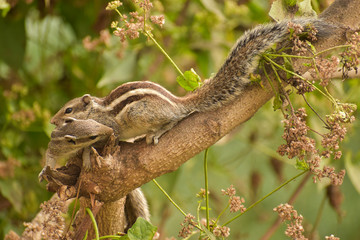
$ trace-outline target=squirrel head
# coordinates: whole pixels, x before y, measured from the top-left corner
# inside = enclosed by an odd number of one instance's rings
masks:
[[[112,129],[91,119],[83,120],[79,120],[71,118],[66,118],[64,123],[62,125],[55,128],[51,135],[51,140],[48,145],[48,148],[46,154],[47,162],[54,165],[57,159],[62,158],[67,158],[70,156],[87,147],[98,145],[98,144],[103,145],[107,140],[113,133]]]
[[[51,123],[57,126],[59,126],[66,122],[65,121],[65,120],[70,118],[79,119],[87,119],[87,118],[91,111],[94,103],[92,98],[89,94],[85,94],[84,96],[71,100],[64,105],[53,117],[51,120]]]

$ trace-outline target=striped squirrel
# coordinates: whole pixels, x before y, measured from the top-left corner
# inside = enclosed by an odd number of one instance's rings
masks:
[[[112,129],[91,119],[83,120],[78,120],[71,118],[67,118],[63,124],[52,131],[51,136],[51,140],[48,145],[45,155],[46,162],[45,166],[38,176],[40,183],[43,179],[43,175],[47,166],[53,169],[58,159],[68,159],[77,154],[80,150],[84,150],[82,154],[83,162],[83,167],[88,170],[90,167],[90,146],[102,144],[103,146],[105,142],[113,133]]]
[[[83,120],[78,120],[68,117],[62,125],[54,129],[51,135],[51,140],[48,145],[48,148],[46,152],[46,164],[45,166],[39,175],[39,179],[40,183],[44,178],[44,174],[47,167],[54,168],[57,160],[63,158],[67,159],[75,155],[82,150],[83,166],[87,171],[91,168],[90,155],[90,148],[103,147],[113,133],[112,129],[91,119]],[[125,206],[126,230],[132,226],[136,222],[137,217],[141,217],[148,221],[149,221],[150,215],[146,199],[140,188],[136,188],[126,196]]]
[[[132,82],[124,84],[111,91],[108,96],[101,98],[95,97],[88,94],[70,101],[53,116],[51,123],[59,125],[68,117],[79,119],[93,119],[112,128],[118,139],[123,140],[146,134],[146,142],[157,144],[160,136],[169,130],[184,118],[194,112],[203,112],[216,109],[230,102],[241,94],[246,86],[250,83],[249,76],[257,67],[260,55],[275,44],[285,40],[289,37],[288,20],[273,24],[261,25],[245,33],[236,43],[225,62],[215,76],[207,81],[196,91],[184,97],[175,96],[159,85],[151,82]],[[306,19],[299,18],[290,21],[306,28],[311,25],[317,29],[319,34],[324,34],[329,25],[320,19]]]

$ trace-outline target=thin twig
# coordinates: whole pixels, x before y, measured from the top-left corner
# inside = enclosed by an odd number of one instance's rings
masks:
[[[304,94],[301,94],[304,100],[309,107],[318,117],[326,126],[329,130],[330,128],[330,127],[321,117],[309,103],[305,97]]]
[[[209,148],[208,147],[205,151],[204,158],[204,171],[205,189],[205,193],[206,211],[206,217],[207,229],[211,229],[209,227],[209,202],[208,185],[208,175],[207,164],[207,160],[208,152]]]
[[[306,183],[310,177],[311,176],[311,172],[308,172],[304,177],[289,199],[287,203],[291,205],[294,203],[297,198],[304,187]],[[268,240],[273,235],[280,225],[281,223],[282,222],[280,217],[278,217],[273,224],[268,230],[261,238],[261,240]]]
[[[71,225],[72,225],[74,218],[74,214],[75,216],[77,202],[79,198],[79,194],[82,182],[82,178],[80,178],[79,183],[78,189],[77,190],[77,194],[76,196],[74,205],[72,214],[71,219],[69,225],[68,225],[64,235],[64,239],[65,239],[67,234],[69,230]]]
[[[282,184],[266,195],[254,203],[250,206],[243,212],[237,215],[222,225],[223,226],[227,225],[241,216],[267,198],[282,188],[288,184],[292,181],[299,177],[305,173],[309,171],[307,170],[306,170],[302,172],[293,177]]]

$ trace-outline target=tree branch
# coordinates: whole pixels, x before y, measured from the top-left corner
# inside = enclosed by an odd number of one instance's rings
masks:
[[[80,195],[87,196],[91,193],[95,194],[96,199],[106,204],[117,201],[134,189],[161,175],[174,171],[192,157],[212,145],[239,125],[247,121],[268,101],[273,97],[273,91],[265,84],[264,88],[257,84],[253,84],[246,88],[241,96],[230,104],[215,111],[203,113],[196,113],[183,120],[160,138],[158,145],[147,145],[144,140],[133,143],[121,142],[118,146],[111,142],[106,147],[101,157],[94,153],[92,155],[92,162],[96,165],[90,173],[82,171],[80,177],[84,188],[80,191]],[[350,28],[354,28],[360,24],[359,12],[360,0],[336,0],[320,17],[336,26],[331,31],[330,37],[319,39],[314,45],[318,51],[346,43],[346,34]],[[68,191],[68,194],[63,194],[64,198],[74,197],[74,191]],[[113,228],[100,233],[105,235],[108,231],[117,232]],[[80,164],[76,161],[68,164]],[[64,188],[59,190],[65,193]],[[263,73],[262,79],[266,79]]]

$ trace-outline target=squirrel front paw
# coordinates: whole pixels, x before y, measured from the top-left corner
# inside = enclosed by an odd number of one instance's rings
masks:
[[[86,149],[85,147],[82,154],[83,164],[83,169],[87,172],[91,170],[91,158],[90,153],[91,149],[90,147],[86,147]]]
[[[45,179],[44,175],[48,166],[44,166],[44,167],[39,174],[38,177],[39,182],[41,182]]]

